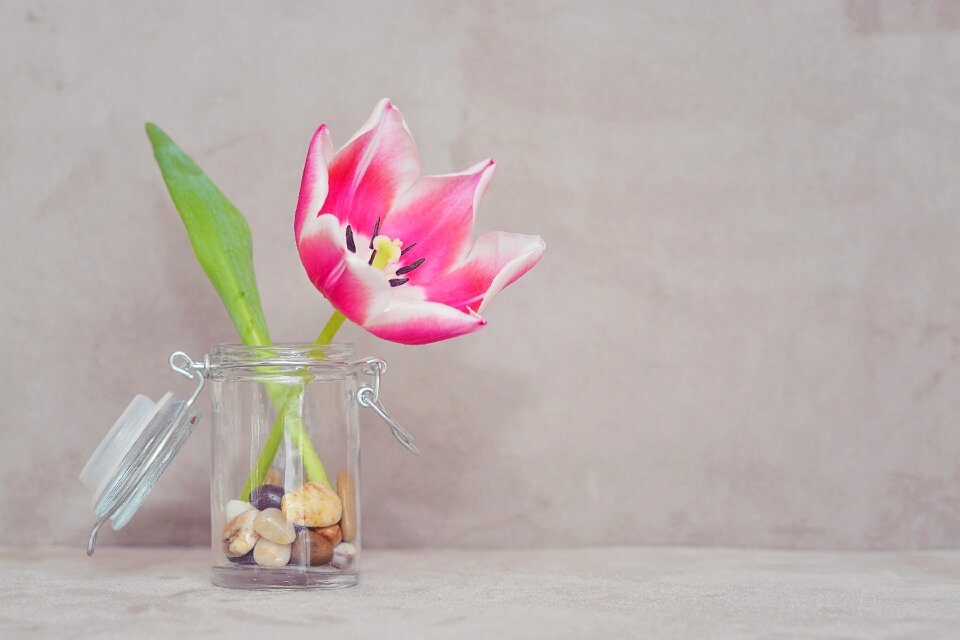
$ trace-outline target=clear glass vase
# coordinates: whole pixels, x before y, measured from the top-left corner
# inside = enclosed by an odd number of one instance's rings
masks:
[[[291,344],[262,347],[220,345],[210,354],[208,378],[213,391],[211,497],[213,583],[227,587],[255,589],[270,588],[333,588],[351,586],[357,583],[361,552],[360,533],[358,391],[364,363],[353,362],[353,345],[337,343],[331,345]]]

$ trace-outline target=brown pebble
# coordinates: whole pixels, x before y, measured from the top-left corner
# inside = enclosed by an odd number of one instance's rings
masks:
[[[291,546],[290,564],[304,566],[318,566],[328,564],[333,557],[334,545],[324,536],[311,529],[304,529],[298,533],[296,539]]]
[[[341,527],[338,523],[330,526],[322,528],[317,528],[313,529],[315,532],[324,537],[335,547],[341,543],[343,539]]]
[[[267,484],[278,485],[282,486],[284,484],[283,479],[283,475],[280,470],[274,467],[270,467],[265,474],[263,484]]]
[[[357,531],[357,517],[356,513],[355,484],[352,477],[345,469],[338,473],[337,480],[337,489],[342,505],[342,513],[340,523],[343,541],[351,542],[355,539]]]

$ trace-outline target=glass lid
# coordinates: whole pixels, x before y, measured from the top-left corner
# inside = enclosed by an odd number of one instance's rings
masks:
[[[83,484],[93,488],[91,507],[98,520],[91,530],[86,553],[92,555],[96,545],[96,537],[103,524],[109,521],[113,530],[119,530],[127,524],[139,508],[164,471],[189,437],[199,420],[199,413],[189,410],[205,384],[202,371],[206,365],[196,363],[180,351],[169,357],[172,370],[198,382],[191,398],[185,399],[168,392],[156,402],[142,394],[135,397],[116,421],[81,471],[79,478]]]

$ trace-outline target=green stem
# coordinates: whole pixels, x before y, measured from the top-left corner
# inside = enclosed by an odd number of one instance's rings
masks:
[[[247,500],[252,489],[262,484],[269,468],[275,458],[285,431],[289,434],[300,453],[305,475],[308,481],[320,483],[333,488],[318,453],[310,441],[299,414],[299,403],[303,388],[302,386],[291,388],[276,384],[264,383],[272,402],[279,410],[253,469],[247,479],[240,496],[240,500]]]
[[[303,391],[303,385],[291,388],[281,385],[267,383],[265,386],[273,404],[279,409],[257,461],[246,481],[240,496],[240,500],[247,500],[252,489],[262,484],[267,472],[277,453],[285,431],[290,435],[295,445],[300,452],[305,475],[308,481],[320,483],[332,488],[321,459],[310,441],[300,416],[300,402]],[[320,345],[328,345],[346,320],[344,315],[335,310],[315,342]]]
[[[254,468],[246,481],[241,493],[240,499],[246,501],[252,488],[262,484],[268,470],[279,448],[283,433],[283,423],[285,412],[281,411],[275,418]],[[287,406],[285,402],[280,406]]]
[[[321,332],[314,342],[319,345],[327,345],[331,343],[334,337],[341,327],[346,319],[344,315],[340,312],[335,310],[329,319]]]

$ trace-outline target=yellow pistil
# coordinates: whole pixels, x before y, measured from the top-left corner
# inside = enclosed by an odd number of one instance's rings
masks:
[[[397,263],[400,257],[403,243],[398,239],[391,240],[390,238],[384,235],[378,235],[373,240],[373,246],[376,253],[373,259],[372,266],[380,270],[384,270],[388,265]]]

